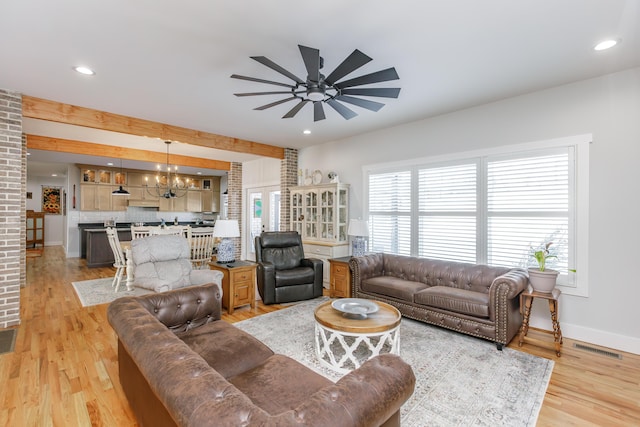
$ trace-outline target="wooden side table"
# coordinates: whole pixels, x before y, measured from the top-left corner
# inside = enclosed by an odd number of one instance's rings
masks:
[[[222,287],[223,291],[222,302],[223,307],[227,309],[228,314],[233,314],[235,308],[245,305],[250,304],[251,308],[256,308],[255,297],[256,272],[257,264],[245,261],[236,261],[228,264],[220,264],[216,262],[208,262],[210,269],[221,271],[223,274]]]
[[[518,345],[522,346],[523,342],[528,342],[545,347],[551,348],[555,350],[557,356],[561,357],[562,334],[558,318],[558,304],[561,291],[556,288],[550,293],[535,292],[531,286],[521,293],[520,298],[520,303],[521,307],[524,311],[524,317],[520,332]],[[549,308],[551,316],[553,331],[542,331],[548,333],[553,334],[554,339],[553,343],[526,336],[528,334],[531,308],[534,298],[539,298],[548,300]]]
[[[349,261],[351,257],[341,257],[339,258],[335,258],[329,259],[330,267],[330,298],[338,297],[345,298],[351,297],[351,273],[349,265]]]

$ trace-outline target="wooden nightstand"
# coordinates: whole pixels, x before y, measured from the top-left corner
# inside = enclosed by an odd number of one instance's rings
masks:
[[[521,309],[524,310],[524,317],[520,332],[518,345],[521,346],[525,341],[545,347],[550,347],[554,349],[558,357],[561,357],[562,334],[558,318],[558,304],[561,291],[556,288],[550,293],[545,293],[534,291],[530,285],[526,290],[521,293],[520,298]],[[552,323],[553,331],[543,331],[547,333],[553,334],[554,339],[553,343],[526,336],[529,329],[529,323],[532,303],[535,297],[548,300],[549,307]]]
[[[347,298],[351,297],[351,273],[349,265],[349,261],[352,257],[346,257],[335,258],[329,259],[330,267],[330,298],[338,297]]]
[[[224,274],[222,282],[223,295],[222,300],[223,307],[227,309],[228,314],[233,314],[235,308],[245,305],[250,304],[251,308],[255,308],[255,294],[256,272],[257,264],[245,261],[236,261],[229,264],[220,264],[216,262],[208,262],[210,269],[220,271]]]

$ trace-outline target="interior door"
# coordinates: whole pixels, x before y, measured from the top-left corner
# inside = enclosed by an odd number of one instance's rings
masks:
[[[245,246],[248,250],[246,255],[248,260],[256,260],[255,255],[255,237],[264,231],[280,231],[280,186],[272,186],[258,188],[248,189],[247,200],[247,207],[248,211],[246,217],[248,220],[245,225],[247,228],[243,234],[246,236]]]

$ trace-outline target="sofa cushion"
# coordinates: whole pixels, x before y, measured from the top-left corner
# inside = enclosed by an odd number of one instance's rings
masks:
[[[416,303],[478,317],[489,318],[489,302],[490,298],[489,294],[444,286],[434,286],[417,292],[414,297],[414,302]]]
[[[258,366],[227,380],[249,397],[253,403],[273,416],[295,408],[306,401],[316,392],[322,388],[333,384],[330,380],[318,374],[296,361],[288,357],[276,354]]]
[[[224,321],[215,321],[176,335],[181,339],[195,352],[199,354],[208,364],[225,378],[229,378],[247,370],[250,370],[264,363],[268,358],[274,354],[266,345],[249,334]]]
[[[400,279],[392,276],[381,276],[379,277],[373,277],[362,281],[361,288],[366,292],[376,293],[408,301],[412,301],[415,293],[428,287],[424,283]]]

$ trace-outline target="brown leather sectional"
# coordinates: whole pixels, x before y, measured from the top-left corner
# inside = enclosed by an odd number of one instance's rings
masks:
[[[111,303],[108,309],[108,319],[118,337],[119,378],[123,389],[141,426],[187,426],[192,427],[225,426],[399,426],[399,408],[414,393],[415,377],[411,368],[398,356],[387,354],[373,358],[335,383],[288,357],[276,354],[255,338],[221,319],[221,290],[217,285],[212,284],[135,297],[123,297]]]
[[[350,259],[350,264],[353,274],[353,297],[379,300],[393,305],[406,317],[436,325],[495,342],[499,350],[510,341],[518,331],[522,322],[519,304],[519,295],[526,288],[528,281],[527,273],[523,270],[387,254],[376,253]]]

